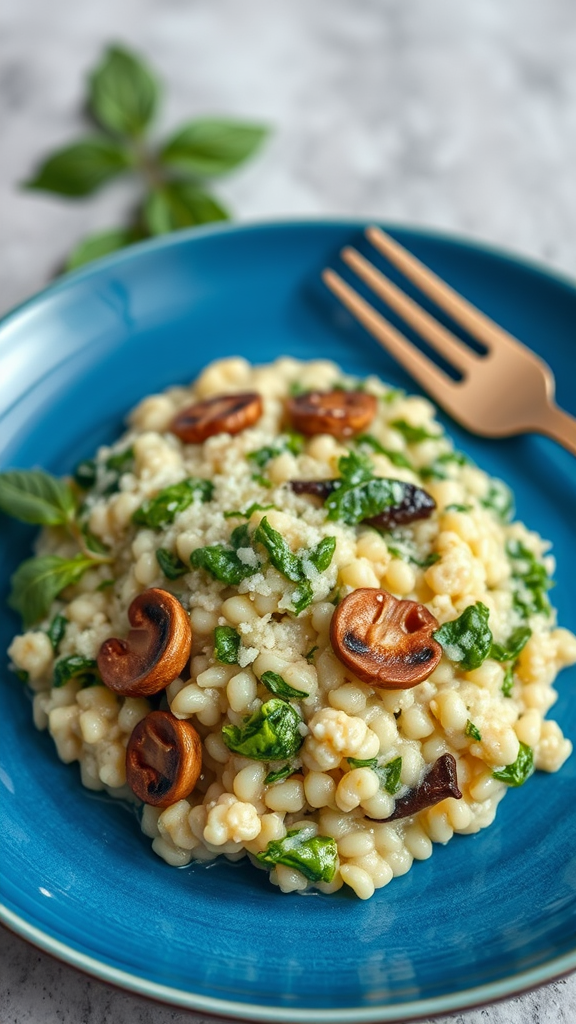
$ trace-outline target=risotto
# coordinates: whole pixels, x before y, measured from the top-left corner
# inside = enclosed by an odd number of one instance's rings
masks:
[[[14,669],[32,690],[36,728],[49,730],[62,762],[78,762],[83,785],[134,802],[154,852],[171,865],[247,858],[285,892],[317,889],[330,894],[346,884],[363,900],[431,854],[434,844],[490,826],[506,790],[526,783],[534,769],[557,772],[573,748],[556,723],[545,717],[557,697],[553,684],[559,669],[576,661],[576,637],[557,625],[547,594],[555,563],[544,540],[513,519],[511,492],[454,449],[426,399],[408,396],[372,377],[357,382],[331,362],[282,359],[262,367],[234,357],[209,365],[194,383],[145,398],[131,414],[126,434],[77,468],[73,482],[60,482],[39,471],[0,474],[0,507],[26,521],[44,524],[33,557],[14,576],[12,601],[28,628],[8,648]]]

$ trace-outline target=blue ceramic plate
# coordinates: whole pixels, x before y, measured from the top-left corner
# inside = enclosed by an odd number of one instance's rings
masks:
[[[154,856],[133,815],[81,788],[77,767],[59,763],[49,737],[33,730],[29,701],[2,661],[1,850],[5,923],[40,947],[98,977],[169,1003],[254,1020],[355,1022],[405,1019],[475,1005],[545,981],[575,967],[576,870],[573,839],[576,756],[556,776],[536,775],[525,787],[506,796],[493,827],[475,836],[458,837],[363,904],[346,889],[333,896],[283,895],[248,865],[226,863],[175,870]],[[265,362],[284,352],[301,358],[329,356],[357,375],[374,372],[399,385],[417,390],[380,348],[331,301],[319,283],[319,270],[347,243],[361,243],[360,224],[332,222],[199,230],[138,247],[65,279],[8,318],[0,331],[0,466],[41,466],[60,474],[119,433],[124,415],[141,396],[195,376],[209,359],[236,353]],[[399,227],[392,233],[448,281],[548,360],[557,376],[559,404],[576,414],[573,365],[576,288],[542,269],[463,241]],[[576,518],[574,459],[547,440],[531,437],[502,441],[481,441],[448,422],[457,446],[515,488],[519,516],[553,542],[559,565],[554,598],[562,625],[576,626],[570,591],[576,572],[571,536]],[[10,573],[28,552],[33,531],[2,519],[2,603]],[[575,673],[561,676],[555,715],[570,736],[576,733]],[[19,623],[5,612],[1,617],[0,649],[4,650]]]

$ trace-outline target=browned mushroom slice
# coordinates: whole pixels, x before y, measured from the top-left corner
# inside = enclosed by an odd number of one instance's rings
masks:
[[[395,481],[401,487],[402,499],[397,504],[389,505],[376,515],[360,521],[380,529],[387,531],[399,526],[408,524],[429,517],[436,507],[436,502],[428,492],[418,486],[402,481]],[[320,498],[324,501],[336,490],[341,486],[341,480],[337,479],[322,480],[299,480],[289,481],[289,485],[292,491],[299,495],[305,494]]]
[[[434,616],[422,605],[412,601],[401,601],[386,591],[373,588],[360,588],[347,596],[337,607],[331,621],[330,637],[334,653],[358,678],[372,686],[393,689],[411,688],[428,677],[438,664],[442,655],[442,647],[431,635],[440,626]]]
[[[151,588],[138,595],[132,602],[127,613],[131,628],[126,639],[110,638],[102,643],[97,659],[98,668],[105,685],[117,692],[129,696],[147,696],[157,693],[179,676],[189,659],[192,639],[190,621],[188,615],[178,600],[173,595],[162,589]]]
[[[339,485],[339,480],[328,479],[326,480],[299,480],[289,481],[289,486],[294,493],[299,495],[306,494],[325,500]]]
[[[263,409],[261,396],[255,392],[227,395],[221,395],[190,405],[179,412],[173,419],[168,429],[186,443],[200,443],[212,436],[221,433],[236,434],[257,422],[261,416]]]
[[[202,763],[201,740],[194,726],[188,721],[176,719],[170,712],[155,711],[150,713],[136,725],[129,740],[126,753],[126,775],[128,784],[136,795],[145,803],[160,807],[166,807],[187,796],[193,790],[201,771]]]
[[[459,788],[457,778],[456,761],[452,754],[446,753],[436,760],[418,787],[412,790],[396,801],[395,808],[392,814],[385,819],[372,819],[382,821],[390,821],[411,816],[428,807],[432,806],[449,797],[460,799],[462,794]]]
[[[373,395],[358,391],[335,390],[330,392],[320,392],[312,391],[289,399],[287,405],[288,414],[295,429],[306,435],[329,434],[339,438],[349,437],[366,429],[376,415],[377,401]]]

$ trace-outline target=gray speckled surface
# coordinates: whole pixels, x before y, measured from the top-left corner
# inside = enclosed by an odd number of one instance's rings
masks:
[[[0,309],[5,310],[43,286],[75,242],[86,233],[112,225],[131,200],[127,184],[114,185],[94,199],[76,204],[16,190],[41,155],[67,141],[83,127],[78,111],[81,80],[105,42],[118,39],[148,54],[168,86],[163,123],[168,127],[195,113],[231,113],[271,123],[275,134],[259,159],[217,189],[241,219],[313,214],[350,215],[423,224],[460,232],[534,256],[574,275],[576,267],[576,205],[573,182],[576,159],[576,9],[573,0],[305,0],[103,0],[95,4],[72,0],[4,0],[0,41],[0,107],[5,125],[0,200],[3,209]],[[0,985],[2,1024],[182,1024],[200,1017],[150,1003],[81,976],[0,928],[0,948],[5,965]],[[576,977],[572,977],[516,999],[442,1019],[471,1024],[564,1024],[576,1019]]]

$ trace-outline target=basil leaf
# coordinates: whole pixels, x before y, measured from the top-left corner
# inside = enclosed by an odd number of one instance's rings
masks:
[[[467,720],[465,728],[465,735],[477,741],[481,741],[481,734],[477,727],[469,720]]]
[[[214,631],[215,656],[218,661],[223,664],[238,664],[238,656],[241,643],[241,637],[235,629],[229,626],[217,626]]]
[[[470,459],[462,452],[456,450],[443,453],[435,460],[440,464],[445,464],[454,463],[460,466],[471,465],[472,463]]]
[[[246,548],[251,547],[251,539],[248,524],[244,523],[234,529],[230,536],[230,542],[235,551],[237,551],[241,548]]]
[[[68,484],[40,470],[11,470],[0,473],[0,508],[9,515],[24,522],[39,525],[65,525],[74,518],[76,503],[73,492]]]
[[[504,676],[501,689],[504,697],[511,697],[514,683],[514,665],[509,665],[506,670]]]
[[[289,830],[284,840],[270,840],[265,851],[257,854],[257,859],[263,864],[273,866],[280,864],[297,869],[312,882],[331,882],[334,877],[338,863],[337,842],[330,836],[315,836],[312,829]]]
[[[312,585],[308,579],[304,579],[299,583],[292,596],[292,603],[295,614],[298,615],[313,602],[313,590]]]
[[[97,478],[97,465],[95,459],[88,459],[80,462],[73,471],[73,478],[82,490],[89,490],[95,485]]]
[[[233,510],[224,512],[224,519],[239,517],[250,519],[252,515],[255,511],[267,511],[276,507],[272,504],[263,505],[257,502],[254,502],[243,511],[239,510]]]
[[[52,620],[46,632],[50,640],[54,653],[58,653],[58,649],[61,642],[64,637],[68,621],[65,616],[58,614]]]
[[[163,163],[189,175],[200,177],[209,177],[223,174],[231,170],[250,157],[260,146],[267,133],[266,129],[260,126],[229,119],[199,119],[182,126],[166,144],[159,155]]]
[[[368,434],[364,434],[356,437],[354,442],[361,447],[366,447],[379,454],[385,455],[394,466],[413,470],[413,466],[403,453],[392,450],[385,447],[372,435]]]
[[[132,470],[134,462],[134,451],[131,446],[121,451],[114,453],[107,458],[105,464],[106,468],[121,475]]]
[[[190,556],[190,561],[193,567],[206,569],[214,578],[231,585],[237,585],[243,580],[257,573],[260,569],[260,564],[253,567],[242,562],[235,551],[221,544],[195,549]]]
[[[79,655],[71,655],[56,662],[54,668],[53,683],[53,687],[58,688],[63,686],[72,679],[79,681],[82,687],[101,684],[101,679],[97,667],[97,662],[93,659],[89,659]]]
[[[261,486],[269,489],[273,486],[271,481],[267,477],[262,474],[258,473],[251,474],[251,479],[257,483]]]
[[[271,671],[267,671],[262,674],[260,680],[268,690],[276,696],[286,700],[293,700],[291,699],[302,700],[310,695],[309,693],[293,688],[284,680],[282,676]]]
[[[156,558],[161,570],[166,577],[171,580],[176,580],[190,571],[189,567],[175,554],[164,548],[160,548],[156,550]]]
[[[89,104],[95,117],[105,129],[122,136],[138,138],[153,119],[159,96],[159,89],[155,78],[146,64],[137,55],[117,46],[111,46],[107,50],[101,63],[89,77]]]
[[[199,498],[204,503],[211,499],[213,491],[213,485],[209,480],[194,478],[188,478],[161,491],[154,498],[146,500],[132,515],[132,520],[135,524],[149,527],[153,529],[159,529],[172,523],[176,515],[188,508],[195,498]]]
[[[152,235],[158,235],[185,228],[229,219],[229,214],[216,199],[192,183],[176,181],[167,183],[149,193],[142,211],[144,220],[148,229]]]
[[[396,419],[390,422],[390,426],[399,431],[409,444],[416,444],[428,439],[437,439],[442,436],[443,431],[432,433],[426,428],[421,426],[415,426],[402,419]]]
[[[328,510],[327,519],[331,521],[340,520],[350,525],[354,525],[366,519],[372,518],[383,512],[385,508],[402,504],[405,492],[403,484],[399,481],[386,478],[373,478],[354,486],[343,486],[334,491],[326,500],[325,506]]]
[[[329,536],[322,539],[317,546],[310,550],[308,554],[304,556],[304,561],[309,563],[319,572],[325,571],[331,563],[336,545],[336,538],[333,536]]]
[[[517,787],[522,785],[534,773],[534,760],[532,748],[521,742],[519,752],[516,760],[512,764],[492,772],[493,777],[504,782],[511,787]]]
[[[480,666],[490,653],[493,637],[488,623],[489,617],[489,610],[481,601],[466,608],[462,614],[456,619],[446,623],[431,635],[440,643],[449,659],[458,664],[465,670],[471,670]]]
[[[347,486],[353,486],[373,478],[373,465],[370,459],[363,454],[350,451],[347,456],[342,456],[338,462],[338,467],[343,483]]]
[[[509,541],[506,546],[507,553],[512,563],[513,605],[517,612],[524,618],[535,613],[550,614],[550,605],[546,596],[546,591],[553,585],[543,564],[539,562],[529,549],[519,541]]]
[[[268,761],[287,760],[294,756],[304,741],[299,731],[301,720],[293,705],[277,698],[272,698],[250,716],[245,718],[242,726],[226,725],[222,726],[222,735],[225,743],[231,751],[255,760]]]
[[[85,547],[91,552],[98,555],[107,555],[109,552],[109,548],[85,526],[81,530],[81,531]]]
[[[494,478],[491,482],[487,496],[479,501],[481,504],[494,512],[499,520],[506,523],[512,519],[514,512],[514,497],[513,493],[507,485],[501,480]]]
[[[54,152],[40,167],[34,178],[24,183],[26,188],[47,191],[67,196],[75,197],[89,195],[106,183],[131,167],[131,159],[121,146],[109,139],[94,136]]]
[[[72,271],[92,261],[103,257],[130,245],[139,240],[140,236],[134,229],[113,228],[87,236],[78,243],[67,258],[65,266],[66,271]]]
[[[66,559],[59,556],[51,555],[28,559],[21,564],[11,579],[12,589],[9,601],[10,606],[21,614],[25,627],[29,627],[46,616],[53,601],[64,588],[77,582],[86,570],[94,565],[93,560],[80,554],[71,559]]]
[[[349,758],[345,760],[354,768],[368,767],[373,770],[379,778],[381,788],[382,788],[392,795],[398,792],[401,787],[401,783],[400,778],[402,766],[402,757],[395,758],[383,766],[379,765],[378,758],[365,759]]]
[[[272,444],[253,451],[247,454],[247,459],[252,462],[261,469],[265,467],[269,461],[279,455],[288,452],[297,455],[303,451],[305,440],[304,436],[295,432],[286,432]]]
[[[298,769],[294,768],[289,764],[284,767],[276,771],[270,771],[264,780],[264,785],[269,785],[281,781],[298,772]]]
[[[490,653],[490,657],[500,662],[515,660],[521,652],[532,635],[532,630],[528,627],[518,627],[512,632],[504,646],[493,642]]]
[[[315,646],[314,646],[306,653],[304,657],[307,662],[312,663],[315,652],[319,649],[318,645],[317,645]]]
[[[272,527],[265,515],[254,533],[254,540],[260,543],[265,547],[272,565],[288,579],[292,582],[299,582],[305,579],[301,561],[291,550],[281,534]]]

